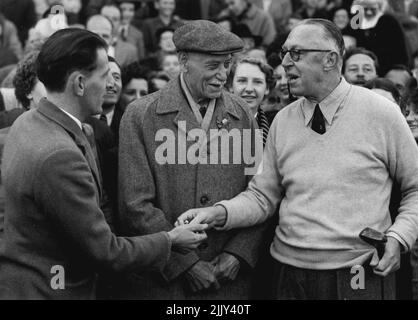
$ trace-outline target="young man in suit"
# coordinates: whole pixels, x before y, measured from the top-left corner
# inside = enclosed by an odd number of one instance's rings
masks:
[[[142,237],[117,237],[111,231],[99,206],[102,189],[99,172],[95,161],[94,148],[90,143],[91,127],[82,124],[89,116],[100,113],[108,81],[114,81],[110,75],[105,42],[96,34],[80,29],[65,29],[55,33],[45,43],[38,57],[37,74],[47,91],[47,99],[42,99],[38,108],[27,112],[15,122],[11,129],[4,150],[1,173],[5,188],[6,206],[3,245],[0,252],[0,299],[94,299],[97,272],[106,270],[119,271],[141,270],[146,267],[162,269],[169,258],[171,245],[195,247],[206,235],[192,232],[199,229],[175,229],[168,232],[164,231]]]

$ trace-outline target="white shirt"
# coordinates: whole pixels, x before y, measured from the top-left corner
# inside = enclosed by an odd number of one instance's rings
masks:
[[[82,125],[81,121],[69,113],[63,109],[59,107],[60,110],[62,111],[72,119],[73,119],[80,128],[82,131]]]

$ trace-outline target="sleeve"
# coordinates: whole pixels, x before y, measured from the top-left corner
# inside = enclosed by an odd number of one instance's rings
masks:
[[[119,164],[119,207],[120,222],[122,226],[123,232],[133,235],[149,234],[164,231],[169,231],[174,227],[172,223],[168,221],[163,211],[155,206],[156,188],[154,183],[155,179],[151,171],[147,156],[147,150],[144,144],[143,137],[141,132],[142,126],[141,114],[136,113],[137,109],[145,109],[145,106],[131,105],[127,109],[122,118],[120,129]],[[170,281],[176,278],[188,269],[200,259],[193,250],[185,254],[176,252],[172,252],[170,259],[162,273],[162,275],[166,281]]]
[[[268,226],[271,221],[266,221],[261,224],[249,227],[236,230],[236,234],[227,242],[223,249],[223,251],[233,255],[236,257],[240,258],[240,261],[244,261],[250,268],[255,268],[261,248],[260,247],[262,243],[265,232]],[[260,135],[258,140],[254,138],[252,148],[253,154],[256,152],[255,143],[260,143],[262,147],[262,135]],[[252,129],[259,129],[255,120],[256,119],[252,119],[251,124]]]
[[[255,225],[261,223],[274,214],[275,209],[283,197],[284,189],[281,183],[282,179],[277,166],[277,154],[276,150],[277,146],[276,135],[277,137],[278,118],[276,117],[270,129],[265,148],[262,161],[255,176],[251,180],[246,190],[230,200],[222,201],[218,203],[227,209],[227,220],[224,226],[216,229],[221,230],[228,230],[234,228],[241,228]]]
[[[263,44],[267,45],[271,44],[274,40],[276,36],[276,28],[273,20],[270,14],[266,14],[266,16],[263,22],[262,26]]]
[[[80,254],[86,257],[100,270],[107,271],[126,271],[147,268],[162,269],[167,261],[170,253],[171,243],[168,233],[162,232],[148,236],[127,238],[117,237],[112,233],[98,204],[94,179],[86,160],[78,150],[70,149],[60,149],[47,156],[38,169],[34,187],[35,193],[35,200],[59,231],[65,241],[80,251]]]
[[[402,197],[398,211],[398,214],[393,224],[387,231],[388,235],[395,233],[398,236],[406,243],[408,251],[411,249],[418,235],[418,147],[406,122],[403,116],[398,110],[394,110],[395,118],[393,122],[388,126],[392,130],[385,130],[386,135],[388,158],[388,164],[390,176],[398,183],[401,191]]]

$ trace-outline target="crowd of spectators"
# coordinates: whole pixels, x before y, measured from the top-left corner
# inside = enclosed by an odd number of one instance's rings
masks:
[[[11,125],[25,111],[36,107],[40,99],[47,94],[36,74],[36,58],[43,43],[57,30],[65,28],[84,28],[97,34],[104,39],[108,46],[109,65],[115,80],[113,87],[107,88],[107,99],[103,107],[103,114],[92,121],[100,154],[105,155],[101,161],[105,188],[117,211],[117,156],[119,124],[123,113],[130,102],[161,89],[180,74],[180,66],[173,40],[174,30],[189,20],[204,19],[214,21],[242,38],[245,44],[243,52],[235,55],[235,60],[226,89],[248,101],[254,118],[263,115],[270,125],[276,113],[296,99],[289,91],[285,72],[280,59],[280,50],[289,33],[299,21],[309,18],[327,19],[335,23],[342,32],[346,49],[342,74],[349,83],[368,88],[398,104],[418,142],[418,90],[417,86],[418,68],[418,0],[0,0],[0,149]],[[0,198],[0,212],[5,206]]]

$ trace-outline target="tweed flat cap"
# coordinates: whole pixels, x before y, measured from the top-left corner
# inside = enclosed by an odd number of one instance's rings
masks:
[[[241,51],[243,48],[243,42],[239,37],[213,22],[205,20],[196,20],[185,24],[175,30],[173,37],[173,41],[178,51],[187,51],[222,55],[220,54],[227,54]]]

